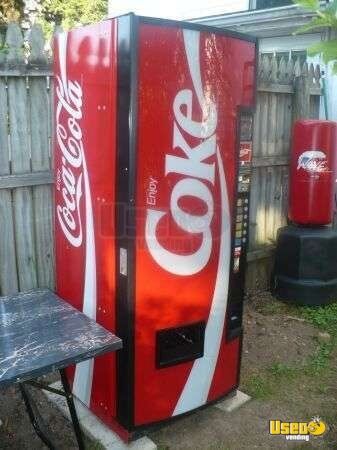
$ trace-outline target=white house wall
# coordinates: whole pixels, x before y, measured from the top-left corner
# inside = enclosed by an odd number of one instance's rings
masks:
[[[172,0],[168,1],[154,0],[109,0],[108,5],[108,16],[110,17],[131,12],[141,15],[164,18],[179,19],[181,20],[204,16],[212,14],[216,15],[231,12],[247,10],[249,6],[249,0]]]
[[[327,80],[326,78],[327,90],[327,99],[329,116],[327,117],[331,120],[333,120],[337,121],[337,75],[333,75],[332,70],[332,65],[329,65],[328,69]]]
[[[259,44],[260,52],[264,52],[268,53],[271,52],[293,51],[306,50],[307,48],[321,40],[321,35],[318,33],[309,34],[292,36],[271,37],[267,38],[259,38]]]
[[[320,33],[311,34],[265,38],[261,38],[259,41],[260,52],[265,53],[273,53],[291,51],[299,51],[308,49],[312,45],[323,39]],[[337,76],[332,74],[332,67],[327,68],[321,59],[319,55],[316,56],[307,58],[309,63],[320,64],[321,68],[324,70],[326,79],[327,100],[328,108],[328,118],[331,120],[337,120]],[[324,102],[323,98],[321,98],[320,111],[320,118],[324,120],[325,116]]]

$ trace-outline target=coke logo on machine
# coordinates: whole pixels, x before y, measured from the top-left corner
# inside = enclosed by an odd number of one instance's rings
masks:
[[[56,204],[57,217],[62,230],[69,243],[75,247],[81,246],[82,242],[82,226],[80,212],[80,203],[82,195],[83,161],[83,151],[82,132],[80,124],[82,117],[82,89],[78,81],[68,80],[66,71],[62,69],[62,59],[60,55],[60,67],[61,77],[57,75],[57,84],[56,93],[57,97],[56,114],[56,135],[57,143],[61,152],[61,166],[57,171],[56,188],[61,194],[61,202]]]
[[[325,172],[329,171],[326,154],[322,151],[318,150],[311,150],[303,152],[299,157],[298,160],[297,170],[302,169],[310,173],[316,173]]]
[[[246,156],[250,153],[250,148],[248,147],[242,146],[240,149],[240,158]]]
[[[145,237],[150,253],[159,266],[171,273],[183,276],[196,274],[204,268],[210,259],[212,248],[212,237],[211,224],[214,214],[214,202],[212,188],[215,182],[217,151],[217,139],[216,135],[217,121],[217,111],[216,106],[210,96],[205,96],[202,84],[199,45],[199,34],[193,39],[185,40],[185,48],[188,66],[194,89],[180,89],[175,96],[172,107],[174,113],[172,149],[178,149],[180,154],[165,154],[165,176],[176,174],[184,176],[173,187],[170,193],[169,206],[169,212],[151,208],[147,210]],[[186,236],[186,239],[195,234],[201,235],[201,244],[192,254],[179,254],[162,246],[157,237],[157,230],[159,222],[167,214]],[[193,214],[183,209],[179,202],[185,197],[193,198],[198,202],[202,202],[205,206],[202,214]],[[192,119],[195,96],[202,115],[202,120],[198,122]],[[199,143],[195,146],[188,145],[192,138],[197,138]]]
[[[74,248],[81,248],[85,254],[83,276],[79,276],[79,283],[83,282],[82,301],[82,312],[96,321],[97,293],[95,235],[93,212],[89,179],[83,143],[84,139],[82,126],[84,130],[83,99],[82,87],[78,81],[68,76],[67,63],[72,66],[71,58],[67,58],[68,38],[68,33],[59,33],[56,39],[55,52],[58,56],[55,70],[57,83],[55,107],[56,111],[55,124],[55,154],[56,188],[55,203],[57,220],[65,239],[73,247],[69,255],[72,259],[75,255]],[[73,393],[86,405],[90,405],[91,390],[93,375],[93,360],[86,365],[76,365],[72,388]],[[58,253],[62,253],[59,249],[65,249],[65,243],[58,243]],[[75,264],[80,267],[81,262],[78,258]],[[57,239],[61,233],[56,232]]]

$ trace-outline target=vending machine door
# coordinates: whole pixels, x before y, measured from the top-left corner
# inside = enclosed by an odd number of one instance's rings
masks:
[[[227,335],[225,326],[230,300],[230,291],[241,293],[236,299],[236,308],[231,305],[231,314],[238,316],[235,330],[241,330],[242,302],[242,291],[232,289],[235,247],[242,250],[245,244],[239,239],[235,240],[240,140],[238,133],[241,107],[251,109],[254,103],[256,41],[252,38],[195,25],[144,18],[126,18],[120,22],[118,47],[123,53],[129,48],[132,69],[126,72],[121,66],[120,78],[130,85],[128,101],[134,118],[127,140],[130,149],[127,157],[119,148],[119,159],[127,170],[119,174],[119,190],[124,192],[123,202],[133,206],[127,215],[129,235],[117,241],[119,260],[118,288],[120,329],[126,345],[119,358],[119,387],[118,416],[121,423],[130,429],[180,415],[218,399],[237,387],[240,362],[241,332]],[[125,104],[126,90],[120,93],[120,105]],[[122,213],[120,209],[118,226],[122,226]],[[248,192],[242,196],[242,203],[248,198]],[[131,117],[125,113],[124,123]],[[123,129],[120,116],[119,129]]]

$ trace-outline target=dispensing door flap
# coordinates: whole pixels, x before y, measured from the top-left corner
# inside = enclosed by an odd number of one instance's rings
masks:
[[[200,322],[180,327],[161,330],[157,332],[156,341],[156,364],[157,368],[162,368],[193,360],[202,357],[204,353],[205,322]]]

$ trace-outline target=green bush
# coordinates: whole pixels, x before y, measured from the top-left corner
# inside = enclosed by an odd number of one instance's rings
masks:
[[[320,28],[327,28],[333,31],[337,31],[337,0],[335,0],[325,7],[321,9],[319,0],[294,0],[294,3],[306,9],[313,11],[315,15],[309,23],[299,28],[296,33],[301,33]],[[333,66],[333,72],[337,74],[337,39],[333,39],[328,41],[323,41],[313,45],[308,49],[308,53],[311,57],[320,53],[325,64],[332,62]]]

